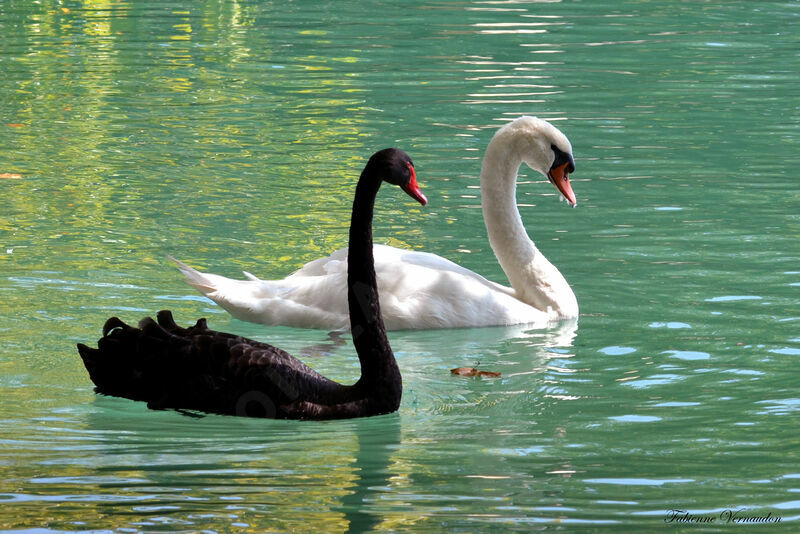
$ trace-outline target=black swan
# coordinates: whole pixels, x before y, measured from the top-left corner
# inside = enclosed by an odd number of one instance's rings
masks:
[[[150,408],[188,410],[233,415],[293,419],[328,419],[362,417],[390,413],[398,410],[402,392],[401,375],[386,335],[380,309],[373,255],[372,226],[374,202],[382,181],[397,185],[422,204],[428,203],[417,184],[413,163],[404,151],[389,148],[375,153],[364,168],[356,187],[350,227],[347,282],[352,338],[361,364],[361,377],[354,385],[343,385],[326,378],[283,350],[264,343],[209,329],[203,318],[190,328],[177,327],[169,311],[158,312],[157,321],[145,317],[135,329],[114,316],[106,322],[97,350],[78,343],[78,349],[97,393],[145,401]]]

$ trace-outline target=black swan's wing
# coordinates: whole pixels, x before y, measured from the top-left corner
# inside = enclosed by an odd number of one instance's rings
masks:
[[[209,329],[203,318],[190,328],[182,328],[176,325],[169,311],[160,311],[157,316],[158,322],[146,317],[136,329],[115,318],[107,320],[96,350],[79,343],[78,349],[98,393],[146,401],[150,407],[196,410],[213,413],[281,418],[285,417],[302,418],[305,414],[297,412],[297,406],[347,402],[349,387],[340,385],[322,376],[286,352],[270,345],[238,336]]]

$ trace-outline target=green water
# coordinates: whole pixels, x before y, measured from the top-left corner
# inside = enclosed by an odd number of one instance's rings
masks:
[[[724,512],[780,518],[785,529],[800,518],[800,395],[795,377],[800,356],[800,195],[795,172],[800,161],[798,1],[387,2],[45,1],[0,1],[0,503],[0,529],[159,531],[597,531],[731,530]],[[352,190],[366,156],[390,144],[410,152],[430,205],[423,209],[390,190],[382,191],[376,215],[376,241],[440,254],[500,282],[506,282],[485,237],[478,189],[481,154],[496,127],[523,113],[551,119],[569,136],[575,149],[577,209],[556,201],[555,189],[529,170],[519,180],[520,211],[532,237],[572,284],[583,312],[577,324],[540,332],[522,327],[390,333],[405,381],[399,414],[339,423],[264,421],[149,411],[139,403],[95,396],[73,344],[94,342],[110,314],[131,321],[168,307],[183,324],[205,315],[214,328],[255,337],[287,348],[330,377],[349,382],[359,373],[352,347],[328,344],[325,332],[245,324],[191,291],[165,257],[170,254],[210,272],[239,277],[241,269],[275,279],[345,244]],[[476,364],[503,377],[483,380],[452,377],[449,368]],[[673,508],[716,520],[708,525],[665,524]]]

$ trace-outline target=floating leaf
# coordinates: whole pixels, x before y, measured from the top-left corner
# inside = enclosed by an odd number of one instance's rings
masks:
[[[17,173],[0,173],[0,179],[22,179],[22,175]]]
[[[486,377],[495,378],[501,376],[501,372],[496,372],[479,370],[475,368],[471,367],[461,367],[459,368],[451,369],[451,374],[460,376],[473,377]]]

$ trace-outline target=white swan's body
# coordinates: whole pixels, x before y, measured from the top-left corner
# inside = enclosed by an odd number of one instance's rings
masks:
[[[574,169],[570,143],[560,131],[545,121],[523,116],[498,130],[486,150],[481,174],[482,206],[490,243],[512,286],[504,287],[437,255],[375,244],[374,254],[382,316],[387,330],[470,327],[521,324],[543,325],[555,320],[578,317],[578,306],[574,293],[560,272],[541,254],[527,235],[516,205],[516,176],[522,161],[548,177],[570,203],[575,204],[575,198],[569,185],[567,169]],[[349,328],[349,318],[346,294],[346,249],[340,249],[327,257],[310,262],[283,280],[265,281],[246,273],[249,280],[235,280],[216,275],[201,273],[182,263],[176,262],[190,284],[239,319],[256,323],[337,330]]]

